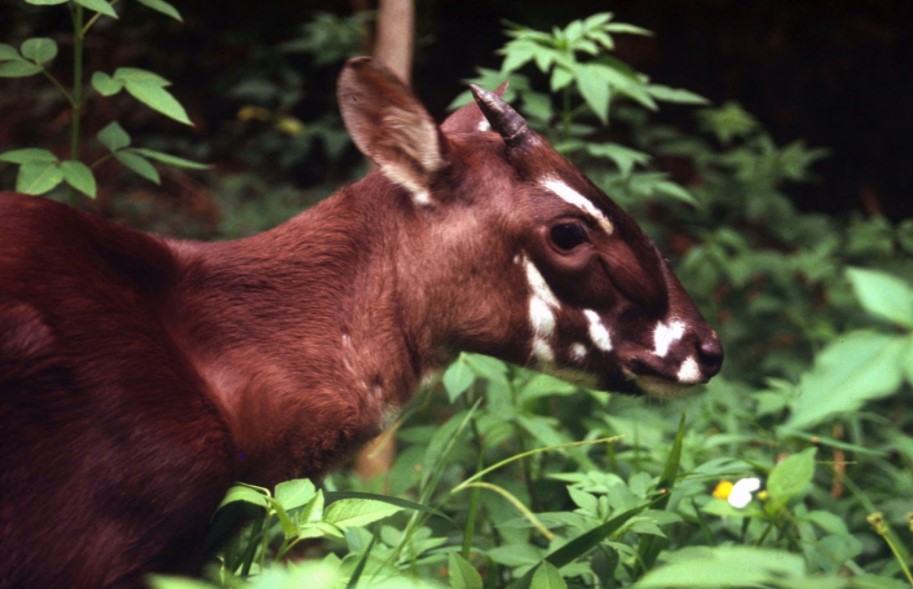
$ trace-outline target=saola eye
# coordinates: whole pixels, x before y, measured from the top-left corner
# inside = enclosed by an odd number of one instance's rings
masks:
[[[560,250],[569,251],[588,241],[588,236],[586,228],[578,221],[573,223],[564,223],[553,226],[549,233],[550,238],[553,244]]]

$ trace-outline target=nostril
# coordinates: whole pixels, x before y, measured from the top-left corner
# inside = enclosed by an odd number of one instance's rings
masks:
[[[720,370],[723,359],[723,350],[720,340],[716,337],[709,337],[701,342],[698,348],[698,354],[701,364],[704,369],[705,373],[708,377],[715,374]]]

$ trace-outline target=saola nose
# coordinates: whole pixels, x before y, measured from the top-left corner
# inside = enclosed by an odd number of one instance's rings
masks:
[[[723,349],[719,339],[714,333],[702,339],[697,348],[697,353],[699,362],[702,369],[702,374],[708,379],[717,374],[722,366],[723,358]]]

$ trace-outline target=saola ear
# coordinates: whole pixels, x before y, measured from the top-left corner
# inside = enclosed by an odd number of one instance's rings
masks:
[[[358,148],[377,165],[388,179],[410,191],[417,203],[426,203],[429,198],[428,192],[433,175],[446,166],[446,147],[441,131],[423,105],[405,85],[388,69],[368,57],[357,57],[348,61],[340,75],[337,86],[337,98],[344,123]]]
[[[490,124],[475,101],[472,101],[455,111],[442,123],[441,128],[445,133],[468,133],[491,130]],[[495,96],[502,97],[508,86],[508,82],[504,81],[494,92]]]

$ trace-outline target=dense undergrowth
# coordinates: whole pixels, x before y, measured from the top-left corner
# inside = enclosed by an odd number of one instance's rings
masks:
[[[913,219],[893,224],[880,217],[834,217],[799,211],[786,194],[792,184],[813,181],[813,165],[827,153],[797,142],[779,146],[738,104],[710,105],[696,94],[654,83],[613,56],[614,36],[647,32],[601,14],[546,32],[510,24],[500,70],[480,70],[477,82],[490,87],[510,78],[508,96],[533,125],[641,222],[669,254],[682,281],[720,333],[728,354],[722,374],[687,398],[659,402],[589,391],[483,356],[464,354],[415,398],[395,430],[400,452],[389,474],[368,482],[342,471],[319,483],[291,481],[269,490],[239,484],[229,493],[212,526],[216,555],[205,580],[156,579],[159,588],[234,587],[641,587],[901,588],[913,586],[913,419],[907,410],[913,389]],[[323,144],[333,162],[342,162],[345,149],[338,123],[331,115],[303,132],[281,106],[252,102],[245,114],[274,122],[252,141],[257,153],[307,153]],[[213,182],[228,188],[223,235],[248,231],[280,214],[237,202],[231,187],[255,181],[227,175]],[[321,33],[344,49],[333,55],[341,62],[352,44],[353,23],[322,16]],[[655,111],[672,104],[693,110],[692,126],[665,125]],[[227,539],[219,534],[240,516],[254,519],[238,536]],[[259,97],[282,89],[265,83]],[[300,41],[293,51],[314,50]]]

